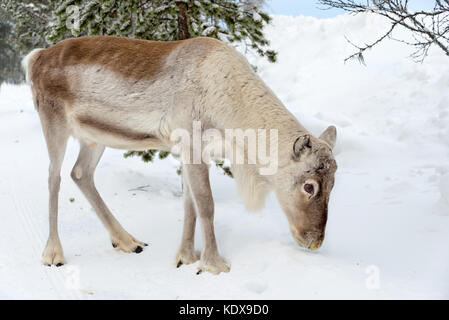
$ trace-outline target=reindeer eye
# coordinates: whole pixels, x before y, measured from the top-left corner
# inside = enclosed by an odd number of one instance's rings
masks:
[[[311,195],[315,194],[314,193],[314,186],[311,184],[305,184],[304,187],[305,192],[306,192]]]

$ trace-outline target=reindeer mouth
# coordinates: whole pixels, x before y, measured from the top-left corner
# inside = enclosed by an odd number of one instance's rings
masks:
[[[301,247],[312,251],[316,251],[317,250],[322,246],[323,240],[309,240],[306,242],[305,242],[301,240],[295,239],[297,244]]]
[[[318,232],[303,232],[299,233],[294,229],[292,227],[291,232],[296,242],[299,246],[312,251],[318,250],[322,245],[324,239],[324,235],[322,233]]]

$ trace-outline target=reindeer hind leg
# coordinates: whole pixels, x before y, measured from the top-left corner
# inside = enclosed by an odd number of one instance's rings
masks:
[[[49,195],[49,237],[42,256],[42,263],[49,266],[53,265],[60,266],[66,263],[58,233],[58,201],[60,185],[60,172],[66,149],[67,141],[70,134],[65,119],[60,109],[55,108],[55,104],[51,102],[40,104],[38,109],[44,135],[46,142],[50,160],[48,181]]]

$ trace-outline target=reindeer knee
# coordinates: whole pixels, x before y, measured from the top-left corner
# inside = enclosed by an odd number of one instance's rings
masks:
[[[80,181],[83,176],[83,171],[81,167],[76,165],[75,166],[71,172],[71,176],[74,181],[76,182]]]

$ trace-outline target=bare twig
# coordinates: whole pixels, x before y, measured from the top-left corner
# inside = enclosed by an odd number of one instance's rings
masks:
[[[363,55],[365,51],[374,47],[387,38],[402,42],[408,45],[415,47],[415,52],[411,55],[415,60],[423,62],[427,55],[430,47],[435,46],[439,48],[449,57],[449,0],[435,0],[434,8],[430,10],[410,11],[408,0],[319,0],[320,4],[326,7],[323,9],[338,8],[353,14],[368,13],[379,15],[384,17],[392,23],[389,30],[372,43],[361,46],[356,45],[347,39],[358,51],[346,58],[345,62],[351,59],[357,58],[360,62],[364,64],[364,59]],[[394,38],[392,35],[399,25],[411,32],[414,41],[410,41]]]

